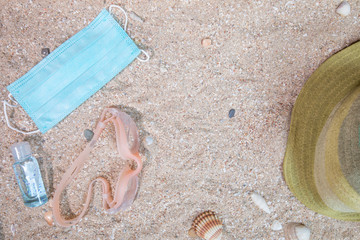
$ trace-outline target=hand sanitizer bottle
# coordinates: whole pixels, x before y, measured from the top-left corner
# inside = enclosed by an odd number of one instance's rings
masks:
[[[30,145],[28,142],[21,142],[15,144],[10,147],[10,149],[15,160],[13,167],[20,190],[22,194],[23,199],[25,206],[30,207],[36,207],[45,204],[48,200],[45,189],[38,163],[35,157],[33,157]]]

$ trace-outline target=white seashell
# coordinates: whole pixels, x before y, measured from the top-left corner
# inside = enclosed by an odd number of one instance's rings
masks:
[[[169,70],[165,67],[161,66],[160,68],[160,72],[163,73],[167,72]]]
[[[135,13],[134,12],[130,12],[129,15],[132,20],[137,21],[143,23],[144,23],[144,20],[139,16]]]
[[[337,6],[336,13],[337,13],[341,15],[342,16],[346,16],[350,14],[350,9],[351,11],[350,5],[347,1],[343,1],[343,3],[342,1],[338,7]]]
[[[309,240],[311,235],[311,232],[309,228],[308,228],[304,225],[300,223],[289,223],[284,226],[285,239],[288,240]]]
[[[252,193],[251,196],[252,200],[259,208],[267,213],[271,213],[271,212],[264,198],[260,195],[256,193]]]
[[[192,225],[191,229],[189,231],[189,235],[192,237],[200,236],[202,239],[211,240],[220,240],[222,236],[223,232],[223,228],[221,220],[216,216],[214,212],[210,211],[206,211],[197,216],[193,222]]]
[[[310,229],[303,225],[304,226],[299,226],[295,227],[296,236],[297,236],[299,240],[308,240],[310,239],[310,235],[311,235]]]
[[[15,226],[13,223],[10,228],[12,235],[15,236],[16,230]]]
[[[276,220],[272,223],[271,228],[272,230],[277,231],[281,230],[282,228],[282,224],[278,221]]]

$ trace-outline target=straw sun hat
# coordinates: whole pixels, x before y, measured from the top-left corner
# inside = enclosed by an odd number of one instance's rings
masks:
[[[299,200],[309,208],[319,213],[336,219],[352,221],[360,221],[360,147],[359,143],[360,109],[360,41],[343,50],[326,60],[310,77],[301,91],[297,99],[292,112],[290,129],[284,162],[284,174],[286,182],[290,189]]]

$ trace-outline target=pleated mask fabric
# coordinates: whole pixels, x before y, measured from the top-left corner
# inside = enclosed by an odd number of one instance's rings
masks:
[[[359,192],[360,173],[355,169],[360,169],[359,154],[359,137],[360,73],[360,43],[357,42],[332,56],[321,65],[309,78],[298,96],[292,111],[290,129],[283,166],[285,180],[289,188],[298,199],[311,210],[336,219],[350,221],[360,221],[360,196]]]
[[[46,132],[58,123],[119,73],[139,55],[141,51],[105,8],[89,25],[69,39],[18,80],[7,87],[10,93],[32,119],[42,133]]]

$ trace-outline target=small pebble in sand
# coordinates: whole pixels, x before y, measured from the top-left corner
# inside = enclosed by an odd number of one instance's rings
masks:
[[[235,109],[231,109],[229,112],[228,116],[230,117],[228,118],[233,118],[235,115]]]
[[[166,67],[161,66],[160,68],[160,72],[163,73],[167,72],[168,71]]]
[[[85,129],[84,132],[84,136],[89,143],[93,137],[94,133],[94,132],[88,129]]]
[[[44,216],[45,221],[47,222],[49,226],[53,226],[54,224],[53,220],[53,216],[52,211],[49,211],[45,213]]]
[[[350,14],[350,5],[347,1],[343,1],[343,3],[342,1],[338,7],[337,6],[336,13],[337,13],[342,16],[346,16]]]
[[[41,54],[43,58],[49,55],[50,53],[50,49],[48,48],[44,48],[41,50]]]
[[[147,136],[145,139],[146,145],[148,146],[153,144],[153,138],[151,136]]]
[[[282,224],[277,220],[276,220],[272,223],[271,228],[272,230],[276,231],[280,231],[282,228]]]
[[[207,48],[208,47],[212,44],[212,42],[210,38],[205,38],[203,39],[202,39],[201,43],[203,47]]]

